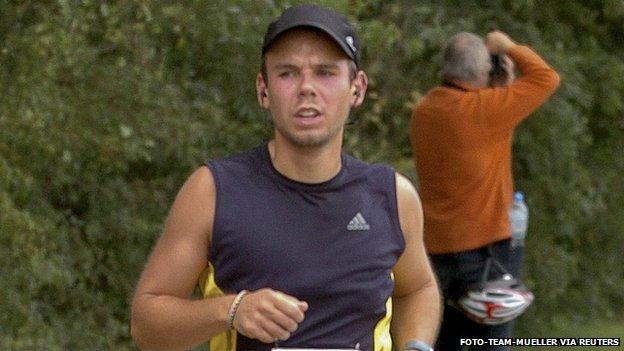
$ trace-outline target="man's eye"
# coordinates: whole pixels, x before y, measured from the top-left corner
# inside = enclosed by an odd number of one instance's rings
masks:
[[[321,76],[333,76],[334,74],[334,72],[330,70],[322,69],[323,70],[319,70],[318,73]]]
[[[295,76],[295,72],[293,71],[285,71],[280,73],[279,72],[279,77],[286,78],[290,77],[294,77]]]

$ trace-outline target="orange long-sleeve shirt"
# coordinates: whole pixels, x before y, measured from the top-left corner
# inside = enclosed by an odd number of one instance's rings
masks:
[[[513,129],[525,118],[547,100],[558,86],[559,76],[544,60],[528,47],[516,45],[506,53],[512,58],[522,75],[506,87],[488,88],[477,88],[462,84],[457,87],[440,86],[432,89],[415,107],[412,116],[410,137],[414,153],[424,214],[424,238],[428,252],[432,254],[451,253],[474,249],[510,237],[508,210],[511,204],[513,189],[511,153]]]

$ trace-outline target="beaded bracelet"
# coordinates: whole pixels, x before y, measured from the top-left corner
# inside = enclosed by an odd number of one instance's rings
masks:
[[[233,324],[236,313],[239,306],[243,297],[250,292],[247,290],[242,290],[237,294],[230,307],[228,312],[228,316],[227,325],[228,329],[232,329],[234,328]]]

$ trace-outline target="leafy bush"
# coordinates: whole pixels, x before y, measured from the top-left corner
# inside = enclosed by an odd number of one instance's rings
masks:
[[[0,262],[3,268],[0,278],[0,349],[131,349],[128,327],[129,303],[135,283],[177,190],[190,172],[208,158],[231,154],[259,143],[272,133],[267,115],[256,106],[253,81],[260,65],[259,51],[265,26],[291,1],[236,1],[156,2],[3,2],[0,29]],[[621,314],[623,310],[624,265],[620,235],[624,228],[624,189],[620,178],[624,171],[623,56],[620,37],[624,19],[624,6],[621,1],[549,2],[477,1],[337,1],[320,1],[345,13],[357,24],[364,42],[364,67],[369,74],[371,86],[365,104],[354,113],[355,125],[348,127],[345,145],[350,152],[369,161],[390,163],[417,182],[406,132],[413,103],[439,81],[439,48],[448,35],[465,29],[483,34],[496,26],[536,48],[563,75],[562,87],[552,100],[521,126],[516,135],[514,167],[517,185],[526,192],[531,211],[526,277],[539,299],[521,323],[520,330],[527,335],[539,333],[533,328]]]

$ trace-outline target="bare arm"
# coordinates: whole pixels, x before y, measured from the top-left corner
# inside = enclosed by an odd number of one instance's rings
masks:
[[[419,198],[412,184],[404,177],[398,174],[396,176],[398,209],[401,227],[405,237],[406,247],[393,271],[395,278],[395,287],[393,295],[393,308],[392,331],[394,343],[400,350],[408,340],[417,339],[433,345],[437,335],[441,316],[441,299],[436,280],[425,251],[423,240],[423,215]]]
[[[160,350],[181,350],[190,348],[227,329],[227,314],[235,295],[193,300],[191,295],[201,273],[207,264],[215,210],[216,191],[213,176],[208,168],[202,166],[190,176],[178,194],[171,209],[163,231],[144,269],[132,302],[131,333],[135,342],[141,349]],[[303,318],[304,304],[293,298],[269,289],[262,289],[247,295],[242,300],[234,322],[237,330],[247,336],[267,342],[279,338],[287,338]]]
[[[208,168],[202,167],[191,175],[178,194],[171,209],[162,234],[155,246],[141,277],[132,303],[131,332],[137,346],[143,349],[187,349],[204,341],[210,336],[226,330],[228,308],[234,299],[233,295],[203,300],[191,300],[191,296],[200,274],[207,264],[209,241],[215,206],[215,192],[214,181]]]

